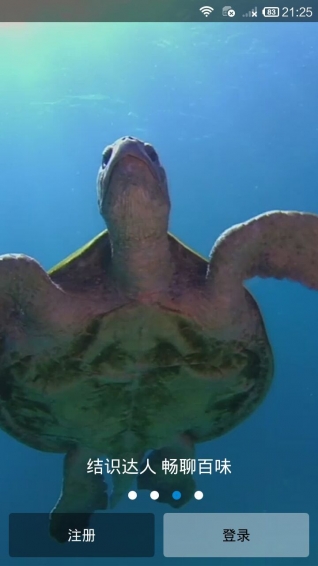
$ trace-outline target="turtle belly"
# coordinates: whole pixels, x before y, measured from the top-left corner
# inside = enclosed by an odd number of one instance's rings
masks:
[[[56,351],[51,351],[42,356],[28,357],[15,363],[11,369],[13,384],[10,396],[4,405],[18,431],[24,431],[22,441],[39,449],[64,451],[66,446],[75,442],[115,457],[140,453],[152,448],[159,448],[171,442],[180,434],[189,431],[197,442],[215,437],[229,430],[256,408],[268,389],[272,376],[271,352],[265,335],[251,345],[245,340],[222,341],[182,315],[157,308],[140,305],[127,307],[93,319],[85,328]],[[2,423],[0,414],[0,426],[13,435]]]
[[[245,351],[240,353],[236,352],[231,365],[219,356],[209,358],[205,363],[193,361],[193,356],[186,364],[174,364],[170,366],[157,366],[141,371],[122,374],[120,379],[115,379],[111,375],[101,376],[92,376],[79,384],[70,393],[70,398],[60,395],[55,398],[54,411],[58,421],[66,423],[70,436],[78,436],[78,441],[112,457],[119,458],[142,454],[147,450],[159,448],[170,444],[184,432],[190,433],[197,442],[217,437],[234,427],[253,411],[263,399],[271,382],[271,368],[252,352]]]

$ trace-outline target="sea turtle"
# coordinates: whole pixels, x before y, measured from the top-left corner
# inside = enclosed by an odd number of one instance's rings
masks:
[[[195,444],[215,438],[232,429],[255,410],[268,392],[273,376],[273,356],[260,311],[255,300],[242,284],[253,276],[291,279],[318,290],[318,216],[306,213],[275,211],[266,213],[229,229],[215,242],[209,261],[197,254],[168,232],[170,205],[166,174],[152,145],[131,137],[123,137],[104,150],[97,181],[98,205],[108,229],[47,273],[36,260],[24,255],[2,255],[0,262],[0,427],[25,444],[39,450],[65,453],[62,493],[50,517],[50,533],[59,542],[66,541],[69,514],[79,513],[85,525],[93,511],[114,505],[136,477],[133,473],[112,474],[113,492],[109,499],[102,474],[89,473],[89,464],[103,455],[140,471],[137,481],[139,489],[157,489],[161,501],[177,506],[189,500],[195,488],[192,474],[164,474],[161,462],[172,458],[184,461],[193,457]],[[175,488],[183,494],[180,501],[174,501],[170,495]]]

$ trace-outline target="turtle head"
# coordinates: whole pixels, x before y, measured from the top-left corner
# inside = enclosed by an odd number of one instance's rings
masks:
[[[134,240],[140,242],[159,238],[162,234],[167,234],[170,208],[170,202],[165,171],[161,165],[157,154],[152,145],[131,137],[123,137],[104,149],[102,159],[102,164],[98,172],[97,189],[99,210],[107,225],[111,239],[120,242],[130,241]]]

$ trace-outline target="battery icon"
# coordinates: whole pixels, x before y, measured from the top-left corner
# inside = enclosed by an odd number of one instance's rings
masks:
[[[279,11],[280,13],[279,7],[264,7],[262,11],[263,16],[266,17],[279,17]]]

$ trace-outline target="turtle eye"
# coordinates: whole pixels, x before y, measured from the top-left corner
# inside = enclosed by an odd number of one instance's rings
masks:
[[[157,162],[158,160],[158,156],[156,152],[152,146],[153,145],[147,144],[145,144],[144,147],[147,154],[153,162]]]
[[[110,159],[112,154],[112,149],[113,148],[109,147],[104,151],[102,158],[102,168],[105,168],[109,162]]]

